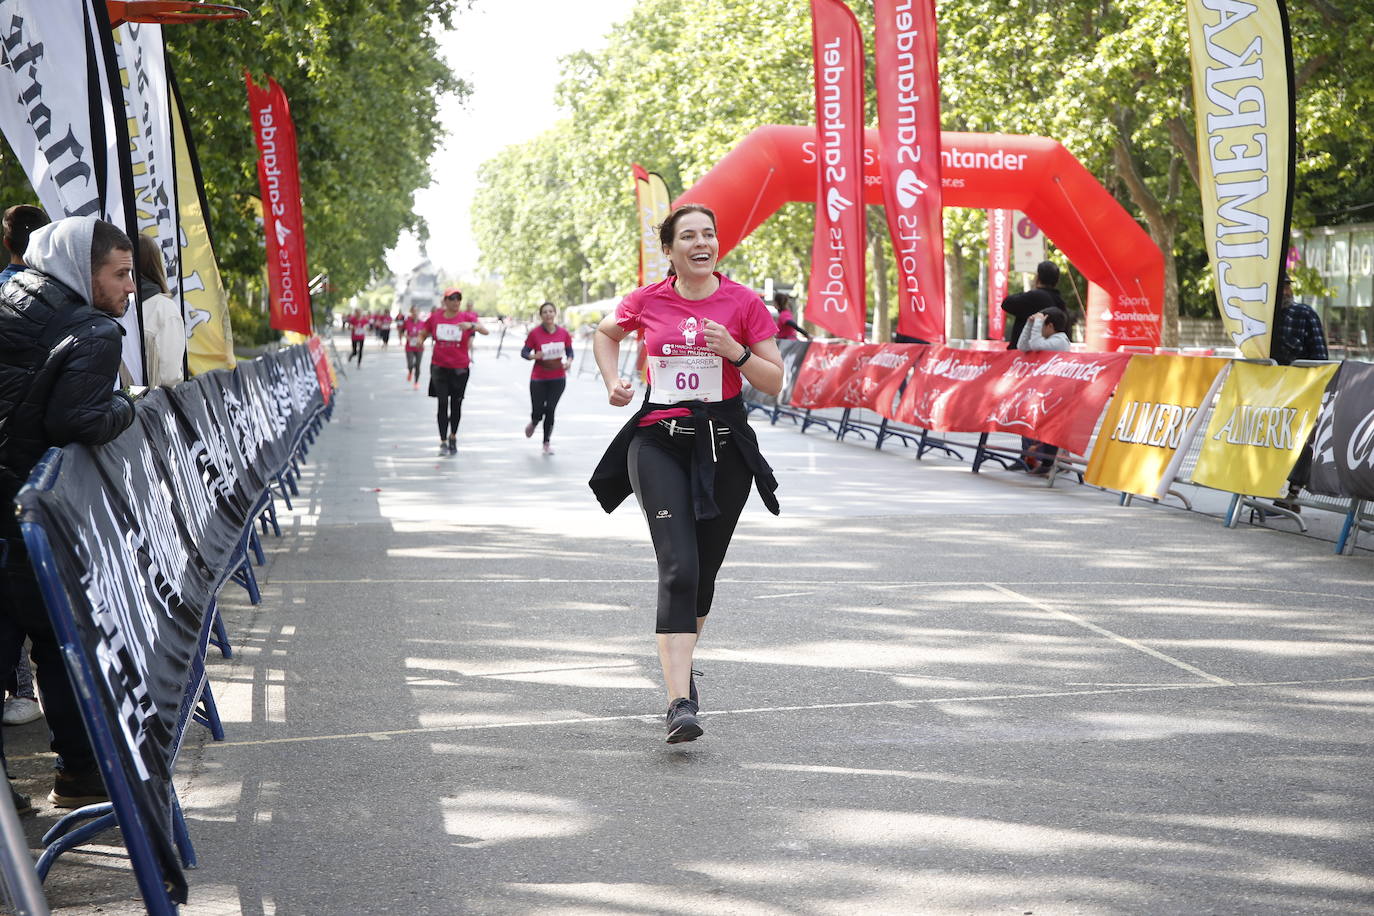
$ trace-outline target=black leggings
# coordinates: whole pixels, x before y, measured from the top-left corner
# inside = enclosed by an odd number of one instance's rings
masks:
[[[752,475],[730,438],[718,446],[714,496],[721,515],[709,521],[698,521],[694,516],[690,477],[693,436],[670,437],[665,429],[656,425],[639,430],[630,444],[628,465],[631,484],[647,520],[656,555],[659,574],[656,633],[696,633],[697,618],[708,615],[714,595],[716,576],[722,564],[739,517],[748,498]]]
[[[363,353],[364,339],[352,339],[352,346],[349,361],[356,357],[359,367]]]
[[[535,424],[543,423],[543,442],[550,442],[555,419],[556,407],[566,388],[566,377],[549,379],[530,380],[531,403],[532,407],[531,422]]]
[[[421,368],[422,351],[414,351],[408,349],[405,354],[408,373],[413,373],[418,380]]]
[[[431,385],[438,401],[437,420],[440,439],[452,438],[456,435],[461,419],[462,404],[469,375],[467,370],[456,370],[439,367],[431,367]]]

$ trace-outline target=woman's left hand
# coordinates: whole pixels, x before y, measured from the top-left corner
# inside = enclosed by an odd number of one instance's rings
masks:
[[[706,345],[713,353],[732,361],[738,359],[743,352],[743,348],[731,335],[725,326],[710,319],[705,319],[704,324],[703,338]]]

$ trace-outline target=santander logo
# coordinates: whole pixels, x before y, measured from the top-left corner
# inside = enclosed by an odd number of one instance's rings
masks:
[[[902,207],[910,207],[914,205],[928,187],[927,183],[918,178],[913,170],[905,169],[898,175],[896,182],[896,191],[898,200]]]
[[[826,200],[828,217],[833,222],[838,221],[842,213],[853,206],[852,202],[843,197],[835,187],[831,187],[828,191]]]

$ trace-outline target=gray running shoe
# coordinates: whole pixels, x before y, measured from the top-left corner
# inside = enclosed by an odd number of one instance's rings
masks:
[[[698,704],[689,698],[680,697],[671,703],[666,716],[667,728],[667,743],[678,743],[692,741],[701,736],[704,732],[697,718]]]

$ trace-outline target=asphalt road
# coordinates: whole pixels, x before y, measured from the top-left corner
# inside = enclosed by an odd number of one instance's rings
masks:
[[[1149,504],[1121,508],[1112,495],[995,470],[972,476],[965,463],[762,426],[761,445],[779,473],[783,516],[773,519],[754,498],[737,533],[699,654],[705,737],[689,745],[664,744],[663,696],[652,637],[654,558],[634,505],[603,515],[584,482],[624,413],[611,409],[590,373],[570,379],[550,457],[524,436],[527,366],[483,343],[468,392],[457,457],[439,459],[432,401],[404,384],[401,351],[376,351],[344,381],[335,418],[312,451],[295,512],[282,511],[283,538],[268,538],[260,608],[231,584],[221,604],[237,655],[209,666],[228,736],[218,744],[193,725],[177,780],[202,867],[191,873],[189,916],[418,913],[1083,914],[1374,914],[1374,592],[1371,554],[1335,558],[1329,543]],[[138,913],[137,890],[113,837],[58,863],[47,888],[57,914]],[[11,730],[22,788],[47,791],[41,724]],[[27,823],[33,840],[52,819],[47,809]]]

